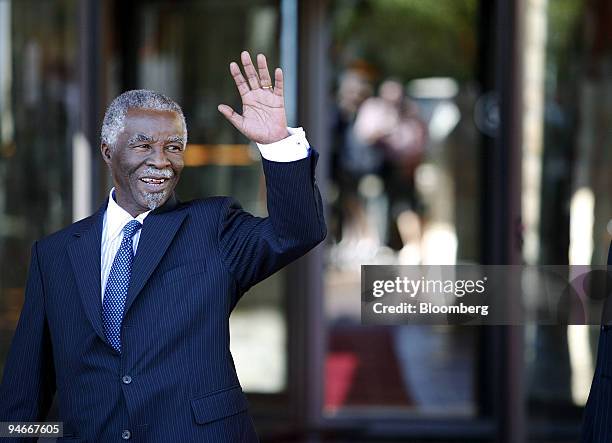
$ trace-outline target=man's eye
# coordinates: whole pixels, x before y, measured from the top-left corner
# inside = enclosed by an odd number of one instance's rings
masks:
[[[148,144],[141,144],[139,145],[135,145],[134,148],[139,149],[149,149],[150,147],[150,145]]]
[[[175,152],[182,151],[182,147],[180,146],[175,145],[171,145],[166,148],[169,150]]]

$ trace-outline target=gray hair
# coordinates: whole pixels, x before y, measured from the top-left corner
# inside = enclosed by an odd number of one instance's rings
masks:
[[[125,128],[125,118],[129,109],[144,109],[158,111],[174,111],[180,116],[184,130],[183,135],[184,143],[187,144],[187,128],[184,115],[180,106],[174,101],[168,97],[160,93],[153,91],[144,89],[125,91],[113,100],[106,110],[103,121],[101,131],[101,139],[102,143],[107,145],[114,150],[118,135]]]

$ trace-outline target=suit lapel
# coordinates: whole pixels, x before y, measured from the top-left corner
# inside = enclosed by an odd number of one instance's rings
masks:
[[[145,218],[137,250],[132,267],[132,272],[124,312],[124,318],[135,299],[143,288],[164,255],[188,213],[178,206],[178,200],[173,196],[165,205],[153,211]]]
[[[68,252],[81,298],[87,316],[97,334],[104,342],[108,343],[104,335],[101,311],[101,241],[103,218],[107,203],[105,203],[96,213],[91,216],[91,222],[80,231],[73,233],[75,238],[67,245]]]

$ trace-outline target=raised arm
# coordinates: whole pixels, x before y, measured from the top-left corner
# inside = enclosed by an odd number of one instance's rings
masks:
[[[325,238],[326,231],[321,198],[314,175],[318,154],[311,149],[308,156],[296,155],[294,161],[272,161],[263,156],[263,168],[266,179],[268,218],[255,217],[243,210],[235,200],[229,198],[221,209],[218,234],[220,254],[243,291],[304,254]],[[243,134],[255,143],[268,145],[276,143],[272,149],[291,149],[283,96],[283,74],[280,68],[275,69],[275,82],[273,86],[265,58],[261,53],[257,58],[257,71],[251,61],[250,55],[246,51],[241,54],[246,80],[236,63],[230,63],[230,71],[242,100],[243,111],[242,116],[226,105],[219,105],[219,111]]]

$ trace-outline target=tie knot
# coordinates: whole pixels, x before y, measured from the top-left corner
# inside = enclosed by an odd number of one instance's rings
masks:
[[[142,226],[142,224],[136,220],[132,220],[127,223],[126,224],[123,229],[124,237],[131,239]]]

